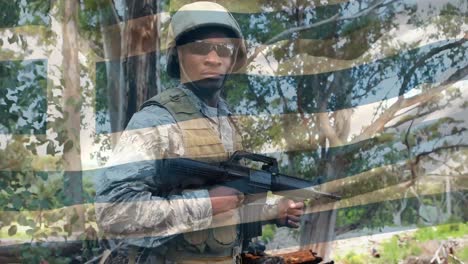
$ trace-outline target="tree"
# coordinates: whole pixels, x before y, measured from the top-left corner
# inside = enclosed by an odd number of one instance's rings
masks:
[[[79,50],[78,45],[79,41],[78,24],[78,18],[79,2],[75,1],[65,1],[63,4],[63,21],[62,30],[63,42],[62,46],[63,52],[63,94],[62,96],[63,100],[64,131],[60,131],[65,134],[67,139],[64,144],[63,154],[63,158],[65,173],[64,178],[65,184],[65,189],[68,193],[72,204],[77,206],[76,208],[79,219],[76,223],[76,227],[79,231],[83,231],[85,222],[84,209],[80,206],[84,203],[83,196],[83,188],[80,144],[81,120],[81,106],[82,102],[80,82],[80,64],[78,60],[78,54]]]
[[[237,111],[249,115],[263,114],[254,118],[246,118],[248,141],[258,152],[274,148],[286,157],[288,169],[296,174],[314,178],[319,182],[331,182],[322,186],[330,191],[339,191],[346,199],[341,206],[349,199],[349,207],[353,204],[353,197],[387,188],[397,190],[398,185],[405,182],[409,185],[401,193],[407,193],[410,186],[420,182],[423,156],[438,155],[440,142],[462,134],[458,121],[449,118],[440,120],[436,125],[420,124],[424,118],[450,106],[446,103],[454,100],[453,93],[460,89],[451,86],[466,75],[465,52],[466,40],[459,25],[466,23],[460,10],[453,8],[457,1],[437,7],[427,7],[391,1],[362,1],[319,7],[311,7],[309,2],[273,3],[264,1],[265,10],[275,10],[250,16],[250,26],[254,31],[246,30],[247,39],[257,42],[246,71],[261,74],[232,81],[232,88],[226,93],[233,105],[239,105]],[[333,240],[334,211],[331,205],[325,212],[310,215],[301,233],[303,246]],[[421,47],[418,42],[395,41],[396,35],[409,25],[420,27],[437,27],[436,33],[421,37],[440,42]],[[360,134],[351,134],[354,107],[380,102],[380,106],[376,107],[372,123],[363,122]],[[376,199],[369,195],[361,204],[369,204],[359,220],[352,223],[355,228],[368,224],[372,225],[369,213],[374,213],[377,207],[369,205]],[[428,125],[433,128],[423,140],[409,142],[409,138]],[[465,147],[462,142],[447,142],[443,152]],[[370,174],[354,183],[344,178],[370,170]],[[454,126],[454,133],[442,134],[438,130],[444,126]],[[371,171],[387,163],[390,167],[383,176],[381,170]],[[381,217],[393,217],[386,213],[392,207],[383,207]],[[425,155],[419,145],[433,146]],[[426,17],[426,11],[440,14],[433,19]],[[401,208],[405,211],[405,197],[401,196],[392,199],[402,199]],[[318,249],[320,255],[327,255],[326,243],[324,249]],[[413,122],[419,124],[418,130],[408,124]],[[405,159],[408,163],[404,166],[398,165]],[[275,77],[264,76],[267,71]],[[259,57],[263,63],[254,63]],[[445,41],[454,37],[456,41]],[[326,56],[322,60],[315,56]],[[442,101],[441,92],[446,98]],[[412,17],[408,20],[398,18]]]
[[[85,6],[90,14],[98,18],[93,30],[100,30],[102,40],[96,45],[102,45],[103,56],[106,60],[105,67],[105,79],[104,83],[107,94],[100,94],[105,98],[98,98],[104,102],[102,106],[109,116],[111,131],[118,132],[123,130],[131,117],[139,108],[143,102],[161,90],[160,75],[160,30],[161,24],[159,12],[163,9],[164,2],[153,0],[138,1],[128,0],[119,3],[123,6],[118,7],[111,1],[99,1],[97,5],[91,1],[84,1]]]

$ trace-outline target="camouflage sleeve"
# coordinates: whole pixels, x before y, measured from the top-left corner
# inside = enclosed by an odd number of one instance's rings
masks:
[[[96,205],[97,221],[104,230],[119,237],[131,238],[138,237],[151,237],[155,240],[164,237],[184,232],[202,229],[209,227],[212,220],[212,210],[209,195],[207,190],[186,191],[181,194],[165,197],[154,195],[168,191],[162,190],[154,180],[156,169],[156,160],[162,158],[168,152],[175,154],[183,154],[183,146],[181,142],[181,134],[173,118],[168,111],[157,106],[148,106],[133,116],[127,128],[122,134],[110,160],[99,179],[97,185]]]

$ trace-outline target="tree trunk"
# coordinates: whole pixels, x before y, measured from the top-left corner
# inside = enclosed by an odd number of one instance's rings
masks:
[[[445,177],[446,185],[446,191],[445,189],[446,195],[446,213],[448,218],[450,218],[452,213],[452,203],[451,190],[451,186],[450,177],[446,176],[448,177]]]
[[[126,65],[127,69],[126,71],[127,75],[126,82],[128,97],[126,113],[125,124],[129,121],[132,116],[144,102],[157,93],[157,84],[156,80],[159,76],[156,72],[156,65],[159,59],[155,55],[155,51],[159,50],[159,15],[155,14],[154,9],[160,7],[152,0],[137,1],[131,0],[127,2],[129,9],[129,17],[132,18],[126,25],[125,33],[127,45],[127,49],[124,53],[129,57]]]
[[[330,210],[311,214],[306,216],[301,234],[301,248],[310,249],[315,252],[325,260],[329,260],[330,254],[332,249],[331,246],[335,237],[336,210]],[[335,158],[327,162],[326,168],[327,172],[327,180],[333,179],[337,177],[337,175],[341,174],[341,169],[345,166],[341,161],[340,157],[335,157]],[[329,199],[315,201],[316,202],[310,206],[319,206],[324,203],[331,202]],[[328,190],[320,190],[325,192]]]
[[[161,71],[160,64],[161,52],[160,54],[161,46],[161,37],[157,37],[155,42],[156,46],[155,62],[156,92],[158,94],[163,91],[161,80]],[[158,32],[158,36],[159,36],[161,27],[161,16],[160,16],[162,9],[161,5],[161,1],[157,0],[155,0],[156,4],[156,13],[158,16],[156,23],[156,27]]]
[[[125,121],[126,97],[126,93],[124,83],[124,61],[121,56],[123,35],[122,25],[120,24],[121,20],[118,16],[114,5],[112,8],[114,16],[113,21],[114,25],[105,25],[101,24],[101,32],[102,38],[106,72],[106,83],[107,109],[110,121],[110,132],[122,131]],[[106,7],[105,4],[100,2],[99,13],[101,22],[106,21],[106,14],[104,11]],[[116,143],[118,139],[117,135],[111,136],[112,146]]]
[[[63,23],[62,27],[63,41],[62,45],[63,63],[63,78],[64,82],[63,93],[63,114],[65,118],[65,127],[64,132],[67,140],[64,143],[63,157],[65,174],[64,175],[64,191],[69,195],[71,203],[76,206],[76,211],[78,218],[71,216],[71,219],[77,219],[73,224],[74,231],[83,231],[85,222],[84,215],[84,208],[81,206],[83,202],[82,168],[81,163],[80,137],[81,123],[81,107],[82,101],[80,83],[80,66],[78,58],[78,28],[77,21],[79,2],[66,0],[63,3]]]
[[[140,1],[130,0],[126,0],[125,5],[126,14],[124,14],[123,23],[119,23],[121,19],[115,14],[115,25],[102,27],[103,43],[106,60],[106,67],[108,106],[110,118],[111,131],[114,132],[122,131],[125,127],[133,114],[138,110],[142,103],[160,91],[160,76],[159,59],[160,55],[159,34],[160,23],[159,18],[160,3],[156,0],[144,0]],[[113,137],[111,142],[116,143],[118,137]],[[104,19],[104,13],[100,19]],[[117,9],[114,5],[113,10]]]
[[[399,226],[401,226],[401,216],[407,206],[407,195],[409,191],[408,189],[405,193],[403,200],[401,201],[400,206],[398,210],[397,211],[395,207],[395,212],[392,213],[393,221],[394,225]]]
[[[302,249],[310,249],[318,255],[324,258],[324,260],[328,260],[331,252],[331,242],[333,242],[335,235],[336,210],[329,211],[325,211],[308,215],[304,221],[301,234],[301,241],[300,241]]]
[[[337,113],[333,114],[334,118],[333,127],[331,125],[331,118],[332,114],[327,113],[327,104],[332,93],[339,93],[343,83],[349,76],[341,72],[333,73],[333,79],[326,88],[318,87],[323,90],[318,100],[321,105],[322,117],[318,123],[322,145],[322,162],[324,165],[320,171],[322,170],[326,176],[326,181],[330,181],[344,177],[347,165],[344,157],[347,153],[337,153],[334,155],[330,155],[330,147],[340,147],[339,142],[346,143],[349,136],[350,130],[351,110],[342,110]],[[332,249],[331,244],[335,238],[335,226],[337,213],[335,209],[312,214],[305,217],[303,232],[301,232],[301,247],[312,250],[325,259],[323,260],[328,260]],[[340,94],[349,102],[351,99],[351,94]],[[322,202],[318,200],[313,206],[319,206]],[[328,77],[321,80],[325,83]],[[328,145],[324,142],[322,142],[327,139]],[[326,188],[320,191],[327,192]],[[323,202],[332,202],[328,200]]]

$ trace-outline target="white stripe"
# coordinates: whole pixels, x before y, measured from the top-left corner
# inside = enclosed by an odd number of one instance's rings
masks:
[[[297,140],[295,145],[284,145],[288,142],[285,138],[276,145],[265,145],[261,152],[264,153],[273,153],[302,150],[307,151],[313,151],[314,144],[310,144],[310,141],[315,141],[316,133],[310,133],[315,131],[316,124],[313,122],[308,127],[302,126],[299,114],[280,114],[276,115],[240,116],[239,119],[246,119],[253,124],[261,124],[263,120],[275,120],[278,122],[285,122],[289,124],[296,124],[296,126],[290,128],[285,136],[295,136],[303,134],[307,137],[298,142]],[[364,129],[375,123],[374,113],[378,117],[385,111],[380,107],[383,105],[391,105],[395,102],[396,98],[392,98],[384,101],[379,101],[374,103],[336,111],[329,112],[328,115],[348,117],[351,126],[348,138],[338,145],[332,147],[338,147],[370,139],[377,135],[373,134],[359,137]],[[468,117],[465,111],[460,107],[468,97],[468,80],[459,82],[453,86],[460,88],[461,95],[458,99],[451,102],[452,106],[432,113],[421,119],[416,120],[413,126],[423,123],[449,116],[468,124]],[[102,148],[94,143],[94,139],[90,138],[89,144],[85,143],[88,146],[93,146],[93,149],[82,148],[82,152],[87,152],[88,154],[83,153],[83,168],[86,170],[103,168],[103,166],[92,165],[91,161],[86,156]],[[151,128],[145,128],[129,133],[142,134],[150,134]],[[387,127],[388,127],[412,112],[395,118],[388,122]],[[103,138],[108,137],[114,137],[119,138],[121,132],[103,135],[99,136]],[[320,115],[316,113],[311,114],[306,114],[305,117],[313,121]],[[397,115],[408,109],[401,109],[395,114]],[[258,131],[266,131],[262,128],[258,128]],[[443,91],[436,95],[444,95]],[[124,163],[136,162],[137,161],[128,161]],[[417,96],[412,90],[413,96]],[[402,130],[406,126],[402,126]]]
[[[90,107],[84,114],[87,118],[88,125],[87,130],[83,129],[82,133],[81,144],[83,167],[83,171],[105,168],[104,162],[93,155],[99,151],[102,157],[107,157],[111,155],[110,149],[114,147],[103,143],[104,139],[113,137],[119,139],[122,132],[103,134],[95,134],[94,119],[94,111]],[[339,116],[349,116],[349,120],[351,127],[349,137],[339,145],[333,147],[340,147],[351,143],[355,143],[372,138],[375,134],[358,137],[366,127],[372,125],[375,120],[373,117],[377,110],[377,116],[382,114],[383,110],[379,110],[381,105],[390,105],[395,102],[395,98],[387,100],[381,101],[369,104],[341,110],[329,112],[330,115]],[[266,154],[273,153],[302,150],[307,151],[313,151],[312,146],[309,142],[316,140],[315,133],[309,133],[314,131],[314,122],[310,123],[310,127],[305,127],[298,123],[299,114],[289,114],[285,115],[280,114],[276,115],[240,116],[240,118],[247,118],[255,124],[259,124],[258,121],[267,119],[271,120],[286,121],[299,126],[290,129],[288,136],[293,132],[297,134],[310,134],[310,137],[303,140],[292,146],[285,146],[286,140],[285,139],[277,145],[265,145],[261,152]],[[418,119],[412,126],[416,126],[421,123],[439,119],[448,116],[461,121],[465,124],[468,124],[468,117],[463,109],[459,108],[468,97],[468,79],[455,84],[452,86],[460,88],[461,96],[456,100],[452,101],[452,107],[447,108],[434,112],[422,119]],[[33,139],[37,136],[31,135],[17,136],[0,134],[0,147],[5,148],[7,143],[20,138],[29,140],[29,138]],[[152,128],[146,128],[127,132],[137,135],[151,134]],[[38,157],[47,157],[45,150],[46,144],[38,152]],[[318,115],[316,112],[311,114],[306,114],[305,117],[313,121]],[[410,113],[391,120],[387,126],[391,125],[403,118]],[[55,171],[56,168],[35,168],[36,170]],[[119,164],[142,161],[144,160],[125,160]],[[49,158],[56,159],[60,159],[60,156],[50,157]],[[400,113],[404,112],[407,109],[400,109]],[[101,142],[100,144],[94,143],[97,141]],[[108,149],[107,154],[105,149]]]

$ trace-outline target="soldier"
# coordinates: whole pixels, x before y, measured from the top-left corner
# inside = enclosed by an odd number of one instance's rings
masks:
[[[244,195],[235,189],[222,186],[209,186],[194,190],[163,190],[159,184],[156,159],[184,157],[211,162],[225,161],[233,151],[242,149],[241,138],[225,101],[219,96],[229,74],[241,68],[246,62],[246,48],[240,28],[233,16],[223,6],[210,2],[196,2],[182,7],[173,16],[169,27],[167,69],[169,76],[180,80],[180,85],[165,91],[144,103],[141,110],[134,115],[122,135],[107,168],[104,172],[97,187],[96,208],[99,224],[109,236],[125,239],[118,245],[119,251],[126,251],[129,261],[145,263],[232,263],[240,252],[242,238],[239,233],[240,209],[244,203]],[[274,203],[266,204],[261,208],[261,219],[275,219],[279,225],[298,227],[304,204],[286,199],[280,199]]]

